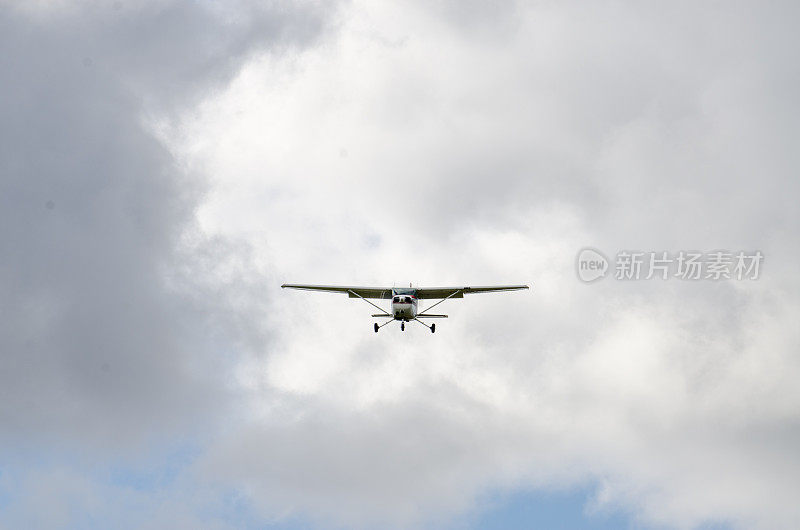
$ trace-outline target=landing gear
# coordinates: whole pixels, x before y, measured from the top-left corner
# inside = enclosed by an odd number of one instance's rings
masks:
[[[435,324],[428,325],[421,321],[415,318],[408,320],[402,320],[393,318],[382,324],[375,323],[374,328],[375,334],[383,327],[390,324],[395,321],[400,320],[400,327],[401,331],[405,331],[405,326],[406,322],[411,321],[415,321],[428,328],[433,334],[435,331]]]

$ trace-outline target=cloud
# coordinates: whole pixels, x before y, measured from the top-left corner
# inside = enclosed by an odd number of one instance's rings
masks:
[[[508,30],[474,38],[470,24],[442,9],[355,6],[348,11],[336,43],[289,61],[267,60],[250,63],[227,92],[185,123],[187,137],[172,148],[218,178],[215,191],[198,213],[205,231],[251,242],[254,260],[279,281],[446,284],[530,281],[533,292],[463,300],[433,336],[422,330],[370,334],[361,304],[332,296],[274,292],[269,322],[273,340],[240,366],[240,381],[250,392],[250,422],[207,453],[206,472],[242,487],[266,515],[283,508],[351,525],[422,522],[470,509],[485,490],[597,484],[597,505],[629,511],[644,524],[690,527],[720,521],[740,527],[792,527],[799,516],[789,499],[797,493],[792,443],[796,414],[797,337],[788,324],[797,313],[797,282],[791,268],[798,251],[788,229],[798,224],[788,197],[794,158],[784,140],[787,122],[773,109],[785,69],[766,57],[786,56],[788,34],[783,7],[764,11],[746,3],[725,12],[709,6],[516,6]],[[761,249],[770,257],[770,272],[756,282],[578,282],[573,272],[575,254],[588,244],[604,250]]]
[[[134,510],[150,525],[254,524],[305,517],[324,526],[425,526],[479,511],[485,492],[594,487],[596,508],[625,510],[643,524],[685,528],[718,521],[737,527],[792,528],[797,522],[797,335],[798,291],[793,136],[795,124],[792,5],[678,6],[504,4],[489,16],[481,6],[460,10],[452,4],[348,4],[333,14],[304,3],[290,8],[167,3],[92,5],[5,12],[0,35],[9,54],[3,67],[2,194],[0,293],[4,302],[1,369],[3,442],[12,469],[2,476],[29,492],[13,499],[14,522],[30,516],[35,495],[108,499],[107,521]],[[586,286],[574,276],[574,255],[588,244],[613,257],[616,250],[761,250],[767,255],[762,278],[755,282],[602,281]],[[533,283],[532,292],[476,296],[441,305],[451,315],[433,335],[422,329],[370,331],[372,307],[334,295],[281,292],[282,281],[379,284]],[[142,489],[97,477],[117,461],[133,475],[167,469],[186,445],[174,478]],[[19,470],[43,454],[56,463],[33,475]],[[85,446],[119,454],[103,462],[87,462]],[[33,486],[57,478],[47,492]]]
[[[186,174],[150,128],[151,115],[177,116],[223,86],[253,53],[287,53],[313,44],[323,29],[325,11],[309,5],[262,6],[245,2],[221,5],[168,1],[139,3],[29,4],[9,6],[0,17],[0,44],[4,51],[0,72],[3,89],[0,135],[0,232],[2,320],[0,327],[1,444],[10,473],[39,450],[46,455],[91,452],[102,461],[104,453],[132,455],[150,444],[175,445],[200,434],[202,421],[214,422],[231,403],[219,351],[213,347],[214,332],[204,332],[210,311],[226,302],[196,299],[188,286],[203,288],[200,278],[185,276],[186,263],[197,263],[185,240],[194,228],[194,211],[206,185],[200,176]]]

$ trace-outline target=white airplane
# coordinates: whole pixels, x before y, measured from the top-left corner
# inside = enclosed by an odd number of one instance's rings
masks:
[[[435,324],[427,325],[419,318],[447,318],[447,315],[426,313],[437,305],[451,298],[463,298],[464,294],[480,293],[529,289],[527,285],[490,286],[470,287],[446,287],[424,288],[370,287],[291,284],[282,284],[282,288],[341,293],[347,293],[349,298],[360,298],[382,312],[371,316],[375,318],[387,318],[391,319],[380,325],[376,322],[373,329],[376,333],[384,326],[394,321],[400,321],[401,330],[404,331],[406,322],[415,321],[428,328],[434,334]],[[391,312],[387,312],[379,306],[368,300],[368,298],[377,299],[391,299]],[[437,299],[441,300],[422,311],[418,313],[418,303],[419,299]]]

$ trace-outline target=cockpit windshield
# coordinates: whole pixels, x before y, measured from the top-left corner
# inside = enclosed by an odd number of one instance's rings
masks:
[[[393,288],[393,294],[396,295],[407,295],[416,296],[416,289],[410,288]]]

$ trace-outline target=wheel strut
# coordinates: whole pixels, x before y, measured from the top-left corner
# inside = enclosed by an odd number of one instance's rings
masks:
[[[431,330],[432,333],[436,332],[435,331],[435,324],[432,324],[429,326],[420,320],[416,318],[413,318],[413,320],[419,323],[427,328]]]
[[[391,319],[386,322],[380,325],[377,323],[374,324],[374,330],[376,334],[379,330],[379,329],[389,324],[395,320],[393,319]]]

